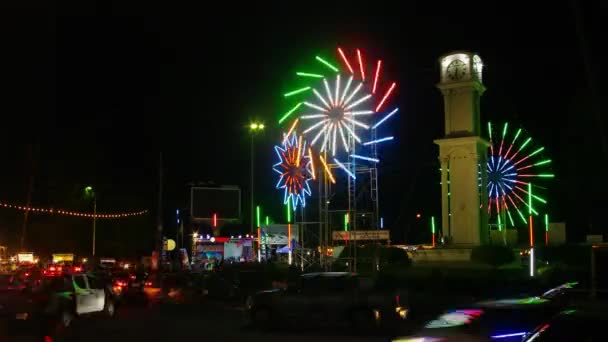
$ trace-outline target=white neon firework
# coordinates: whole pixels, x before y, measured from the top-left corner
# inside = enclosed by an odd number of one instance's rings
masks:
[[[343,150],[348,153],[352,147],[348,142],[350,137],[355,143],[361,143],[361,139],[357,134],[357,129],[369,130],[370,126],[362,119],[372,116],[375,112],[364,105],[371,105],[369,100],[372,96],[361,91],[363,86],[362,82],[354,81],[353,76],[348,77],[345,87],[338,73],[334,81],[323,79],[322,88],[312,90],[318,103],[304,102],[302,103],[312,111],[301,114],[300,120],[313,122],[304,128],[303,133],[311,135],[311,147],[317,143],[321,143],[320,150],[330,152],[333,157],[338,153],[341,145]]]

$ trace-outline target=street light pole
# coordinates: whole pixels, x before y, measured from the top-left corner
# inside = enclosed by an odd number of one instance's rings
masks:
[[[91,198],[93,201],[93,220],[92,249],[92,256],[95,256],[96,248],[96,194],[93,189],[92,186],[88,186],[84,188],[84,192],[85,196]]]
[[[250,185],[251,189],[250,194],[250,234],[254,234],[254,210],[255,204],[254,199],[254,191],[255,187],[254,180],[254,135],[258,132],[264,130],[265,126],[263,123],[252,122],[254,123],[250,123],[249,128],[251,136],[250,152],[251,156],[250,175],[251,176]]]

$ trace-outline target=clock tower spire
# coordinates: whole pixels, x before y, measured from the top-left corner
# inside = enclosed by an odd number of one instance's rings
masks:
[[[454,245],[469,246],[487,243],[487,217],[486,166],[488,142],[480,137],[481,126],[480,121],[480,99],[485,90],[482,80],[483,63],[478,55],[472,53],[457,51],[439,58],[440,70],[440,81],[438,85],[444,99],[445,134],[443,138],[434,141],[439,147],[439,158],[441,166],[442,206],[442,223],[443,235]]]

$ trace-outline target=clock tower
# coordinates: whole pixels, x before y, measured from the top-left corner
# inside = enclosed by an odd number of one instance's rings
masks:
[[[480,137],[480,99],[485,90],[482,80],[483,63],[478,55],[467,52],[453,52],[440,58],[440,81],[438,86],[444,98],[445,137],[434,141],[439,147],[439,159],[441,167],[442,223],[443,234],[453,246],[471,246],[487,243],[487,183],[486,170],[487,150],[489,143]]]

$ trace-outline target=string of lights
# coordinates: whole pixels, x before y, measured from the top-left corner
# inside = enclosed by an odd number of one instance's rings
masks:
[[[0,202],[0,208],[7,208],[25,211],[44,213],[59,215],[78,217],[94,218],[101,219],[116,219],[137,216],[141,216],[147,214],[149,210],[144,210],[132,212],[112,213],[100,213],[96,214],[81,212],[50,208],[38,208],[25,206],[15,205],[8,203]]]

